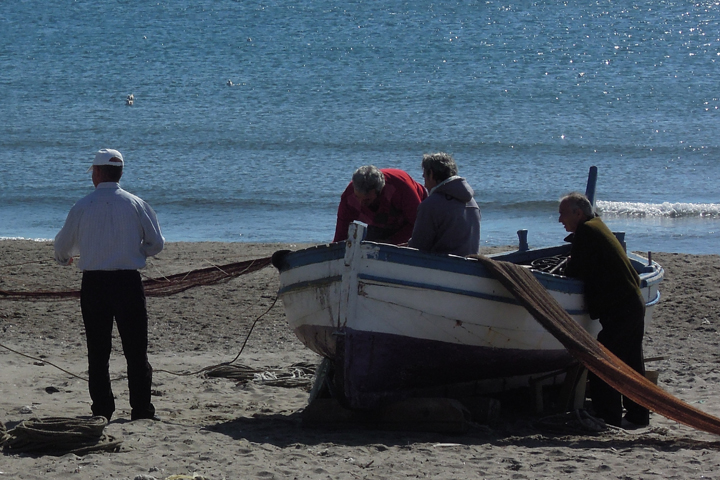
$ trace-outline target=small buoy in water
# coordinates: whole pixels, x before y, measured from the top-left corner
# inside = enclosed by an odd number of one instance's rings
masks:
[[[133,94],[129,94],[126,98],[126,105],[131,106],[134,104],[134,96]]]

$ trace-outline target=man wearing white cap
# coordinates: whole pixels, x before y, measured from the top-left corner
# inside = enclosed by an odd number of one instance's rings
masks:
[[[75,204],[70,211],[63,227],[56,237],[54,244],[56,261],[62,265],[73,264],[73,255],[80,255],[77,265],[83,272],[81,291],[81,306],[88,350],[89,384],[93,415],[106,417],[109,422],[115,408],[109,373],[113,321],[116,321],[126,359],[132,420],[147,418],[158,420],[151,399],[152,369],[147,359],[148,320],[144,290],[138,269],[145,267],[147,257],[158,254],[163,248],[164,242],[155,212],[146,202],[120,188],[119,181],[123,173],[124,161],[120,151],[102,148],[96,155],[91,170],[95,190]]]

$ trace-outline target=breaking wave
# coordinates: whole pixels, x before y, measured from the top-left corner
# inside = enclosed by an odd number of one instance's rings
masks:
[[[600,214],[607,215],[611,215],[629,217],[666,217],[670,218],[693,217],[720,218],[720,204],[704,203],[670,203],[672,202],[654,203],[616,202],[602,201],[597,201],[597,208]]]

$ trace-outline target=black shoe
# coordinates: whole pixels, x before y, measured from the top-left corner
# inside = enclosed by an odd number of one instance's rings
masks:
[[[161,421],[161,418],[155,414],[151,414],[153,415],[145,416],[131,416],[131,421],[139,420],[143,419],[147,419],[155,421]]]
[[[633,429],[645,427],[649,426],[649,417],[638,418],[632,417],[626,414],[622,422],[622,428]]]
[[[621,427],[622,429],[623,422],[622,418],[620,421],[614,420],[610,420],[606,418],[598,417],[602,419],[603,419],[607,426],[608,425],[617,427]]]
[[[621,428],[625,430],[634,430],[644,428],[648,426],[648,424],[644,425],[638,424],[636,424],[627,420],[627,419],[623,418],[621,425]]]
[[[155,415],[156,411],[154,405],[150,402],[146,407],[141,409],[139,408],[133,408],[131,411],[131,420],[148,419],[158,421],[161,419]]]
[[[606,423],[604,424],[617,427],[621,427],[622,423],[622,417],[620,416],[608,414],[607,412],[597,412],[594,416],[597,418],[601,419]]]

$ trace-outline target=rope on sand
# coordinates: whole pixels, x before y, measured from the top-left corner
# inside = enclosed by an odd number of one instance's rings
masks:
[[[16,354],[44,364],[47,364],[71,376],[87,382],[88,379],[73,373],[45,359],[32,356],[21,352],[0,343],[0,348],[3,348],[11,352]]]
[[[86,419],[55,417],[46,417],[42,419],[33,418],[22,422],[9,431],[2,425],[2,441],[0,445],[6,453],[27,453],[53,455],[59,456],[69,453],[80,455],[96,451],[116,451],[122,442],[122,440],[103,433],[108,420],[103,417],[93,417]]]
[[[0,422],[0,448],[8,439],[9,441],[10,437],[7,432],[7,430],[4,424]]]
[[[181,474],[177,475],[173,475],[169,476],[164,480],[207,480],[206,477],[201,476],[196,474],[192,475],[186,475]],[[137,476],[136,479],[134,480],[137,480]]]
[[[209,366],[196,371],[184,372],[177,372],[161,369],[154,369],[155,374],[160,372],[178,376],[191,376],[201,374],[217,377],[226,377],[244,381],[252,380],[267,385],[290,387],[300,387],[308,389],[312,382],[311,378],[315,372],[315,367],[306,363],[293,364],[291,374],[285,373],[278,369],[272,370],[259,370],[241,365],[233,365],[242,354],[255,326],[275,305],[277,301],[277,296],[265,312],[256,318],[252,324],[245,338],[240,350],[232,361]],[[48,364],[74,377],[87,382],[87,378],[72,373],[46,360],[28,355],[0,343],[0,347],[27,358]],[[126,377],[122,376],[111,380],[116,381]],[[0,430],[0,440],[2,440],[2,430]]]
[[[251,381],[265,385],[292,388],[300,387],[309,390],[312,385],[312,379],[315,373],[315,365],[303,362],[293,364],[287,369],[276,369],[262,370],[256,369],[243,365],[219,365],[211,368],[206,371],[206,375],[212,377],[223,377],[245,382]]]
[[[235,277],[254,272],[266,267],[271,264],[271,256],[256,259],[199,269],[159,278],[150,278],[143,281],[146,296],[168,296],[179,293],[194,287],[206,285],[212,285],[228,281]],[[10,291],[0,290],[0,299],[16,300],[25,299],[39,300],[50,299],[61,299],[80,298],[80,290],[52,291]]]

